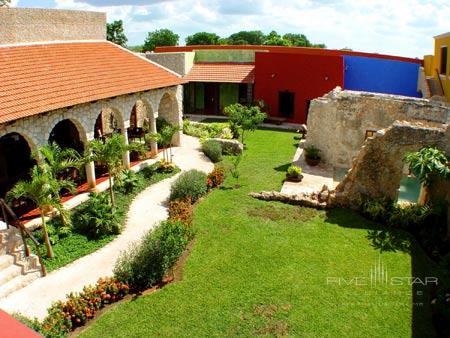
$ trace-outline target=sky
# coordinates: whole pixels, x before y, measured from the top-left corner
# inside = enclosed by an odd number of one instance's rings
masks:
[[[88,10],[107,12],[107,22],[121,19],[124,23],[125,32],[131,45],[142,44],[148,32],[158,29],[167,28],[180,35],[180,44],[183,45],[185,37],[196,32],[203,31],[214,32],[223,38],[241,30],[260,30],[267,34],[273,30],[281,34],[289,32],[305,34],[312,43],[324,43],[331,49],[350,48],[357,51],[372,52],[420,58],[424,55],[433,53],[433,36],[450,31],[450,0],[260,0],[12,0],[12,6]]]

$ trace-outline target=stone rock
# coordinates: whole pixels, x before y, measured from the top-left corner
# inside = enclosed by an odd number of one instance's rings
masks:
[[[322,161],[336,167],[349,169],[352,165],[352,159],[357,156],[367,137],[379,130],[387,128],[397,120],[404,121],[427,121],[442,124],[447,122],[447,117],[450,113],[450,108],[443,103],[419,98],[413,98],[384,94],[368,93],[336,89],[322,97],[312,100],[308,115],[308,131],[306,139],[306,146],[314,145],[320,149]]]
[[[217,138],[212,138],[212,140],[216,141],[220,143],[221,143],[222,147],[224,153],[234,155],[238,155],[242,153],[244,149],[243,144],[236,140],[225,139]]]
[[[403,157],[409,152],[417,151],[426,146],[436,146],[445,151],[448,146],[447,136],[449,127],[447,124],[439,125],[416,121],[417,122],[397,121],[377,137],[368,139],[355,159],[352,168],[335,189],[335,198],[338,205],[358,209],[360,201],[367,199],[388,198],[394,201],[397,197],[404,166]]]
[[[277,201],[288,204],[314,208],[317,209],[324,209],[328,208],[327,203],[319,201],[317,193],[303,193],[295,195],[291,195],[285,194],[275,191],[263,191],[259,193],[249,193],[249,196],[260,200],[271,201]]]

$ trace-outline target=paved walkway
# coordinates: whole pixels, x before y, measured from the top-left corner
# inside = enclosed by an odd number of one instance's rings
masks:
[[[305,162],[303,154],[303,147],[304,142],[301,142],[294,156],[293,163],[303,169],[303,178],[301,182],[284,182],[280,193],[291,195],[297,195],[301,193],[310,193],[320,191],[324,185],[327,185],[329,189],[334,189],[338,183],[334,179],[334,169],[322,163],[317,166],[310,166]]]
[[[151,186],[138,195],[131,204],[124,230],[115,240],[99,250],[49,274],[44,278],[39,278],[24,288],[15,292],[0,301],[0,308],[10,313],[15,312],[20,312],[27,316],[41,319],[45,317],[47,308],[55,301],[64,299],[67,293],[81,291],[83,286],[94,283],[101,277],[111,275],[113,266],[121,251],[126,249],[160,221],[167,218],[167,213],[164,203],[170,194],[170,186],[177,176],[174,176]],[[201,151],[199,141],[195,138],[183,135],[182,147],[173,148],[173,160],[183,171],[191,169],[198,169],[208,173],[213,169],[213,165]]]

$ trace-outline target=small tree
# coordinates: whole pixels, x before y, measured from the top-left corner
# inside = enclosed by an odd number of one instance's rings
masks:
[[[107,138],[104,142],[100,140],[94,140],[88,143],[85,153],[85,161],[87,162],[96,161],[102,163],[106,168],[108,173],[109,187],[111,205],[115,208],[115,199],[113,185],[113,179],[124,169],[123,164],[123,155],[128,151],[136,151],[140,153],[144,152],[141,144],[126,144],[123,136],[119,134],[113,134],[112,136]]]
[[[418,178],[422,185],[420,194],[418,204],[423,205],[427,204],[429,201],[430,188],[440,179],[450,179],[450,170],[448,167],[448,160],[444,152],[434,147],[426,147],[417,152],[408,153],[405,157],[405,161],[407,162],[412,173]]]
[[[235,188],[239,188],[240,187],[239,183],[240,173],[239,169],[239,165],[242,159],[242,154],[235,156],[232,160],[232,166],[230,169],[230,173],[235,180],[236,184],[235,183]]]
[[[178,45],[179,39],[179,35],[175,34],[175,33],[168,29],[159,29],[161,30],[156,30],[152,32],[149,32],[147,37],[144,42],[143,49],[144,52],[149,51],[153,51],[156,47],[161,46],[174,46]]]
[[[111,23],[107,23],[107,40],[124,47],[126,47],[127,42],[128,40],[124,32],[123,24],[123,20],[116,20]]]
[[[39,209],[41,218],[45,245],[47,250],[47,257],[52,258],[54,255],[46,227],[45,214],[49,207],[57,209],[60,213],[64,212],[62,204],[59,195],[59,191],[65,188],[73,191],[74,187],[73,182],[66,180],[56,179],[49,170],[47,170],[40,166],[36,165],[31,169],[31,179],[28,181],[19,181],[8,194],[8,199],[17,198],[26,198],[34,202]]]
[[[155,141],[163,147],[163,157],[164,161],[168,162],[172,162],[171,155],[172,140],[176,132],[177,132],[181,129],[177,126],[174,126],[167,124],[162,127],[160,131],[156,133],[148,133],[145,138]]]
[[[244,143],[244,135],[245,131],[252,131],[256,129],[264,120],[266,118],[266,114],[262,112],[258,106],[244,106],[238,103],[227,106],[224,110],[225,115],[229,117],[231,128],[238,127],[241,131],[241,142]]]
[[[217,45],[219,41],[220,37],[216,34],[215,33],[203,32],[198,32],[194,34],[187,37],[186,36],[185,42],[186,40],[186,45]]]
[[[62,148],[56,143],[52,143],[43,146],[37,149],[37,151],[33,152],[32,156],[37,159],[43,161],[40,166],[46,164],[54,177],[58,178],[62,176],[66,173],[68,169],[79,169],[82,163],[80,154],[74,149],[70,148]]]

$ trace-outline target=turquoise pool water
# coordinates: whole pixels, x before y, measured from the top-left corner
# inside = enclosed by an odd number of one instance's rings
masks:
[[[401,179],[399,191],[398,200],[400,202],[411,202],[416,203],[418,199],[420,191],[420,183],[417,178],[411,177],[406,177],[406,176]]]

